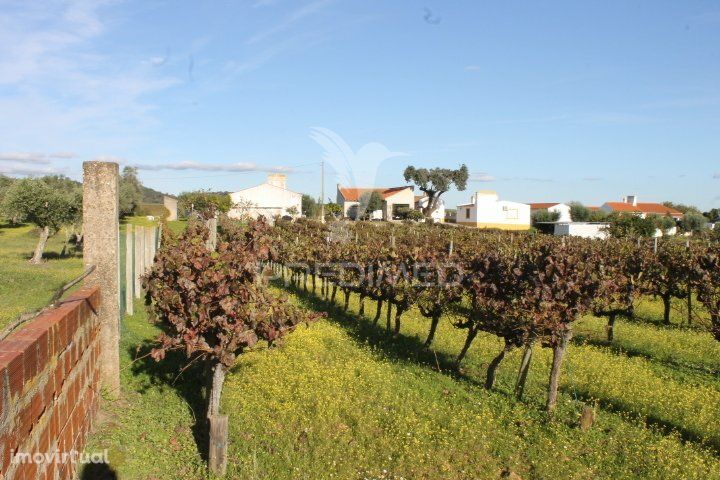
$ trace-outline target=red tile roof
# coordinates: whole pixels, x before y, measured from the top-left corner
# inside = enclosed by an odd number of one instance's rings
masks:
[[[531,210],[541,210],[550,208],[561,203],[562,202],[547,202],[545,203],[529,203]]]
[[[638,202],[635,206],[629,203],[617,202],[606,202],[606,205],[614,211],[623,212],[631,212],[647,214],[668,215],[675,217],[682,217],[683,213],[675,209],[656,203],[642,203]]]
[[[410,186],[405,186],[403,187],[377,188],[353,188],[337,187],[340,193],[346,201],[359,201],[359,199],[364,193],[376,191],[380,194],[383,199],[385,199],[397,193],[406,189],[414,189]]]

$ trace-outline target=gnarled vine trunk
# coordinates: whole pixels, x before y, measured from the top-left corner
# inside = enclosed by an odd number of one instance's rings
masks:
[[[440,314],[434,313],[431,319],[431,323],[429,333],[424,345],[427,349],[432,344],[439,322],[440,318]]]
[[[518,400],[522,400],[527,379],[532,359],[534,344],[534,340],[530,340],[525,346],[525,348],[521,362],[514,391],[515,395]]]
[[[608,342],[612,342],[614,338],[614,326],[616,319],[617,314],[615,313],[610,313],[608,318],[608,322],[606,328],[607,338]]]
[[[547,404],[546,408],[548,415],[552,416],[556,408],[559,383],[562,364],[566,349],[572,336],[572,334],[569,325],[561,334],[553,349],[553,360],[550,375]]]
[[[495,383],[498,368],[500,364],[504,358],[507,352],[511,351],[512,345],[506,343],[502,350],[499,353],[490,363],[488,367],[487,372],[485,386],[486,389],[492,389]]]
[[[662,297],[663,304],[664,308],[664,315],[663,317],[665,326],[666,325],[670,325],[671,300],[671,296],[668,294],[664,294]]]
[[[378,299],[377,302],[377,307],[375,316],[373,320],[373,324],[376,326],[381,316],[383,301],[382,299]]]
[[[463,347],[456,360],[455,364],[455,368],[458,370],[462,361],[466,355],[472,343],[478,332],[478,330],[475,326],[471,325],[468,329],[468,334],[465,342]]]

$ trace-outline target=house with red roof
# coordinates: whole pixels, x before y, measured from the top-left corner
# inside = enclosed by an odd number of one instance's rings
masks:
[[[404,209],[413,209],[415,205],[414,187],[410,186],[370,188],[357,188],[343,187],[338,184],[336,201],[342,207],[342,215],[347,218],[356,219],[363,213],[359,212],[360,204],[360,199],[365,193],[377,192],[383,200],[382,208],[371,213],[369,218],[374,219],[390,220],[398,217],[398,212]]]
[[[610,213],[618,212],[631,213],[638,215],[644,218],[650,215],[670,216],[676,220],[681,220],[683,217],[683,213],[675,209],[671,208],[659,203],[647,203],[639,202],[637,195],[629,195],[623,198],[621,202],[607,202],[600,207],[600,210]]]
[[[558,222],[568,222],[572,221],[570,213],[570,206],[564,203],[556,202],[545,202],[541,203],[529,203],[531,211],[531,214],[537,211],[546,211],[559,214]]]

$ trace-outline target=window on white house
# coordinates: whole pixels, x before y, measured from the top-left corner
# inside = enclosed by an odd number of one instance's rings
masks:
[[[470,218],[470,210],[468,207],[465,211],[465,218],[468,219]]]

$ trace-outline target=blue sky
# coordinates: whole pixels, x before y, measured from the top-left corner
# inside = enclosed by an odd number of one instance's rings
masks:
[[[473,175],[467,191],[447,194],[449,205],[466,200],[472,190],[494,189],[505,199],[521,201],[581,201],[592,206],[636,192],[642,201],[679,201],[707,208],[720,206],[720,3],[707,1],[581,1],[534,2],[313,0],[182,1],[0,1],[0,171],[16,175],[60,172],[79,179],[83,160],[103,158],[141,167],[141,178],[148,186],[172,193],[198,188],[237,190],[261,182],[268,171],[287,171],[290,189],[319,195],[319,161],[328,155],[326,193],[333,197],[338,179],[351,178],[356,184],[401,185],[405,165],[454,167],[465,162]],[[329,132],[352,152],[348,168],[312,136],[318,131]]]

